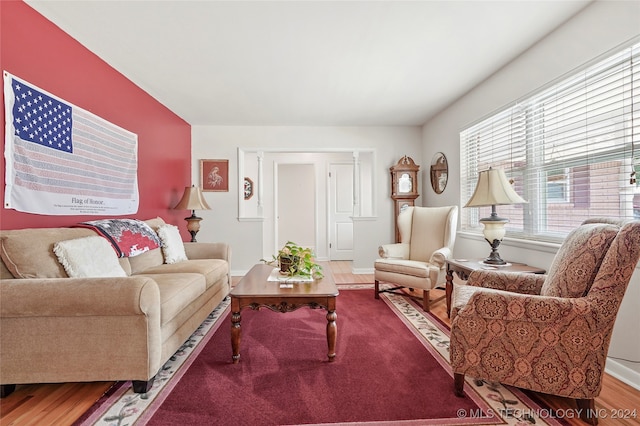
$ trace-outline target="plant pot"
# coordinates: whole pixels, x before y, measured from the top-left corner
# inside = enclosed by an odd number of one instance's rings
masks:
[[[297,264],[300,260],[296,257],[292,258],[285,257],[281,257],[279,261],[280,261],[280,272],[284,274],[288,274],[293,275],[297,272]]]

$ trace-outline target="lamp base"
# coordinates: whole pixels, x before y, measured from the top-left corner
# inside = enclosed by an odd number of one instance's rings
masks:
[[[485,239],[491,247],[491,252],[488,258],[484,259],[484,263],[491,265],[505,265],[507,262],[501,259],[497,249],[506,233],[505,226],[509,221],[508,219],[498,217],[495,211],[495,206],[492,206],[492,213],[490,217],[478,220],[485,226],[483,232]]]
[[[192,211],[192,215],[184,219],[187,221],[187,229],[191,236],[191,242],[197,242],[196,238],[196,234],[197,234],[200,228],[200,221],[203,219],[195,215],[195,211]]]
[[[489,256],[485,259],[484,259],[483,263],[491,265],[505,265],[508,263],[502,259],[499,254],[497,249],[501,242],[500,240],[494,240],[491,243],[489,240],[485,239],[490,245],[492,250]]]

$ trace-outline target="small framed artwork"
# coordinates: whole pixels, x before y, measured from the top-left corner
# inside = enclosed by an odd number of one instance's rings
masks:
[[[244,179],[244,200],[248,200],[253,196],[254,190],[254,184],[253,182],[250,178],[246,177]]]
[[[228,160],[218,159],[200,159],[201,183],[201,187],[203,191],[210,191],[229,192],[229,179],[228,181],[229,171]]]

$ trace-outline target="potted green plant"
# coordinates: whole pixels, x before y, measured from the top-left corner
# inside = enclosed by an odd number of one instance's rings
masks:
[[[313,251],[309,248],[303,247],[289,240],[278,252],[271,261],[262,260],[266,263],[278,266],[280,267],[280,272],[285,275],[318,278],[323,278],[322,267],[316,263]]]

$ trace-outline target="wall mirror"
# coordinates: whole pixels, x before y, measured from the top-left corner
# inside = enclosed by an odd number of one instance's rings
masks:
[[[446,187],[448,179],[448,165],[446,157],[442,152],[437,152],[434,156],[431,163],[430,169],[430,173],[431,185],[433,189],[437,194],[441,194]]]

